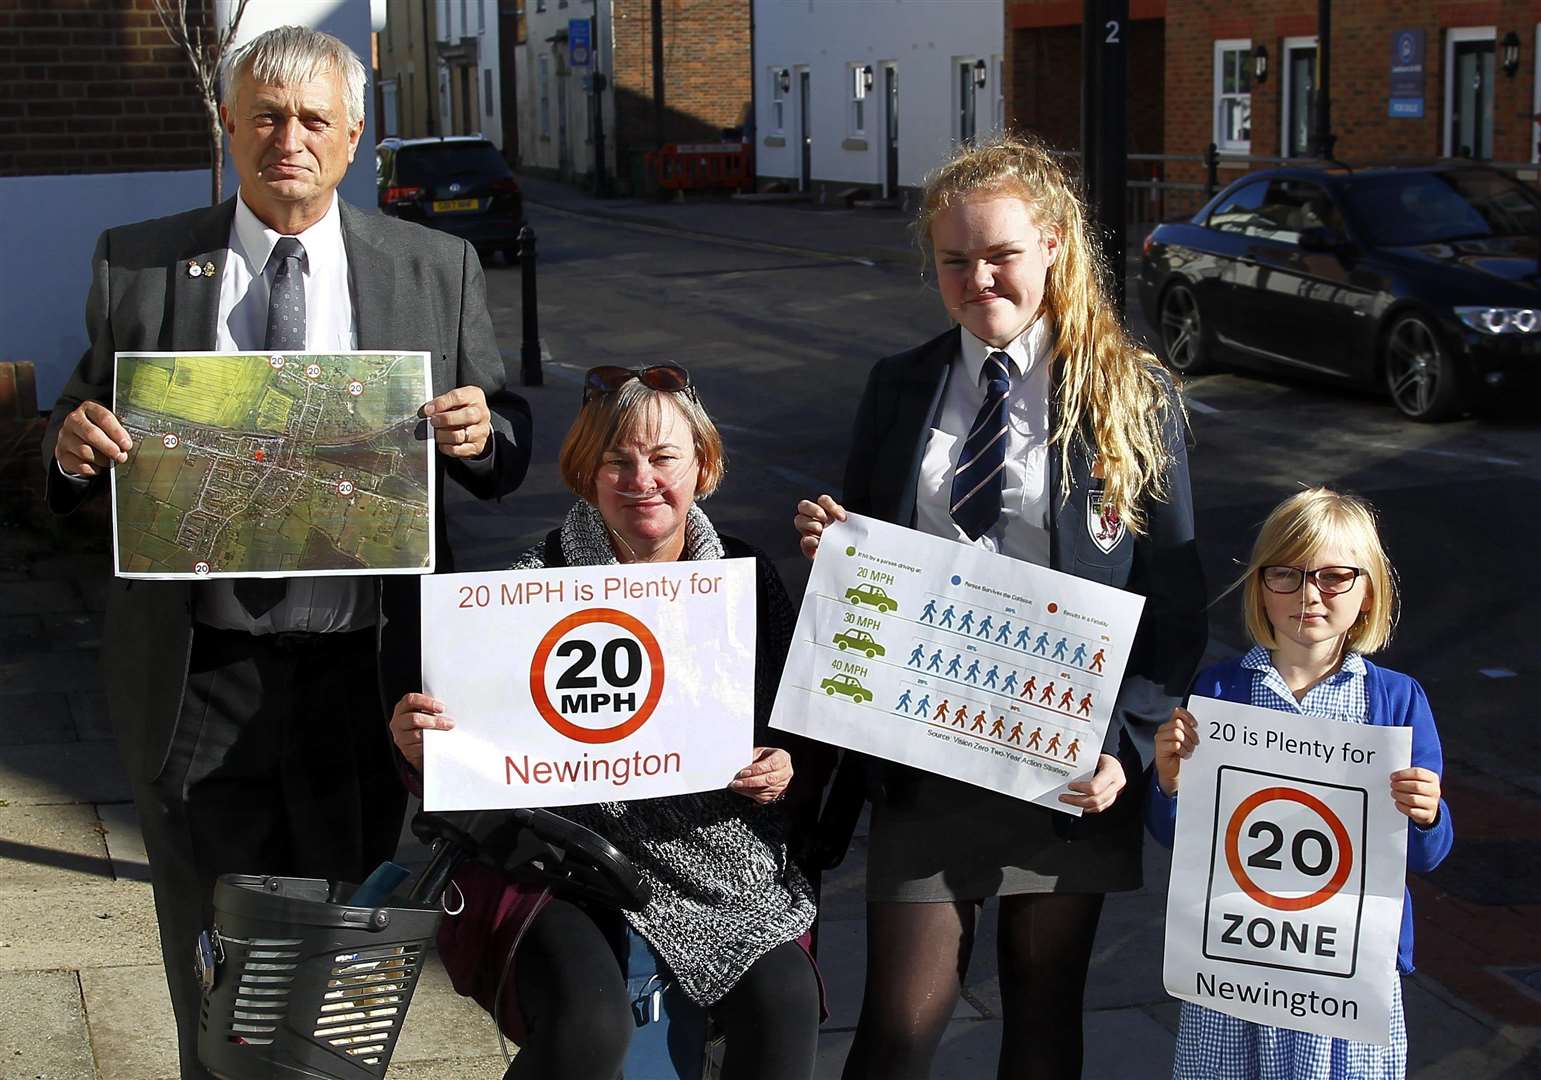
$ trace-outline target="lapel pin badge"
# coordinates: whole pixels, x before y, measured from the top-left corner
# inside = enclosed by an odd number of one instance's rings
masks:
[[[216,266],[211,260],[205,262],[202,267],[202,272],[204,276],[213,277],[216,272]]]
[[[188,276],[194,278],[201,277],[204,271],[196,260],[190,260],[188,264],[187,271]]]

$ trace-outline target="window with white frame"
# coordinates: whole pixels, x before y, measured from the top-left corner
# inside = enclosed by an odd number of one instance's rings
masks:
[[[772,67],[769,72],[771,85],[771,111],[772,131],[779,133],[784,132],[785,104],[786,91],[789,84],[789,74],[786,69]]]
[[[541,137],[549,139],[550,135],[550,76],[549,57],[542,55],[538,57],[537,77],[538,83],[538,104],[539,128]]]
[[[1251,74],[1252,60],[1250,39],[1217,40],[1214,45],[1214,116],[1213,141],[1221,152],[1248,154],[1250,150]]]
[[[848,111],[848,136],[859,137],[865,135],[866,108],[871,68],[859,63],[848,64],[848,84],[850,99]]]

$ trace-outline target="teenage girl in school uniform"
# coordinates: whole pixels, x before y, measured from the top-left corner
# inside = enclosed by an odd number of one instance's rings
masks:
[[[999,896],[999,976],[1004,1017],[998,1075],[1013,1078],[1079,1078],[1082,1058],[1081,1012],[1086,971],[1105,892],[1139,887],[1143,773],[1156,728],[1179,702],[1206,643],[1205,592],[1195,547],[1182,409],[1173,383],[1150,353],[1134,345],[1118,320],[1088,239],[1084,210],[1071,184],[1042,144],[1010,136],[962,150],[928,179],[916,227],[954,326],[936,339],[876,364],[859,405],[841,504],[828,495],[799,503],[796,524],[811,558],[824,527],[850,510],[1145,595],[1147,600],[1104,745],[1085,755],[1093,774],[1060,797],[1086,814],[1079,819],[934,773],[871,762],[866,990],[844,1080],[915,1080],[926,1077],[965,976],[982,903]]]
[[[1412,677],[1373,665],[1364,657],[1385,646],[1391,635],[1396,604],[1394,577],[1367,502],[1319,487],[1301,492],[1280,503],[1264,522],[1242,582],[1247,630],[1255,645],[1247,654],[1204,670],[1194,685],[1198,695],[1300,714],[1330,717],[1353,723],[1411,727],[1411,767],[1390,773],[1388,783],[1397,809],[1409,819],[1407,861],[1410,871],[1429,872],[1442,861],[1453,843],[1451,818],[1441,795],[1442,751],[1425,692]],[[1399,978],[1393,983],[1391,1044],[1386,1047],[1264,1025],[1234,1018],[1193,1003],[1183,1003],[1173,1073],[1176,1080],[1399,1080],[1406,1074],[1407,1039]],[[1182,762],[1193,755],[1200,729],[1187,711],[1178,707],[1156,735],[1155,782],[1150,787],[1148,818],[1152,834],[1169,847],[1172,843]],[[1405,893],[1397,958],[1398,972],[1411,972],[1413,937],[1411,899]]]

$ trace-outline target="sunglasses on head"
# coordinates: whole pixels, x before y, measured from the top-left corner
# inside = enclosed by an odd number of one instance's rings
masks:
[[[696,396],[687,369],[674,364],[660,364],[639,368],[605,365],[589,368],[585,375],[582,400],[586,405],[594,396],[616,392],[633,379],[640,381],[645,387],[657,391],[686,394],[696,401]]]

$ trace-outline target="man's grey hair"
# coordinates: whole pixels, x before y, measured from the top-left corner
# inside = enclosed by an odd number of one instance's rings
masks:
[[[274,86],[294,87],[326,72],[336,71],[343,80],[348,123],[353,126],[363,119],[366,71],[360,59],[348,45],[330,34],[300,26],[283,26],[263,33],[227,56],[221,64],[222,105],[234,113],[239,81],[245,77]]]

